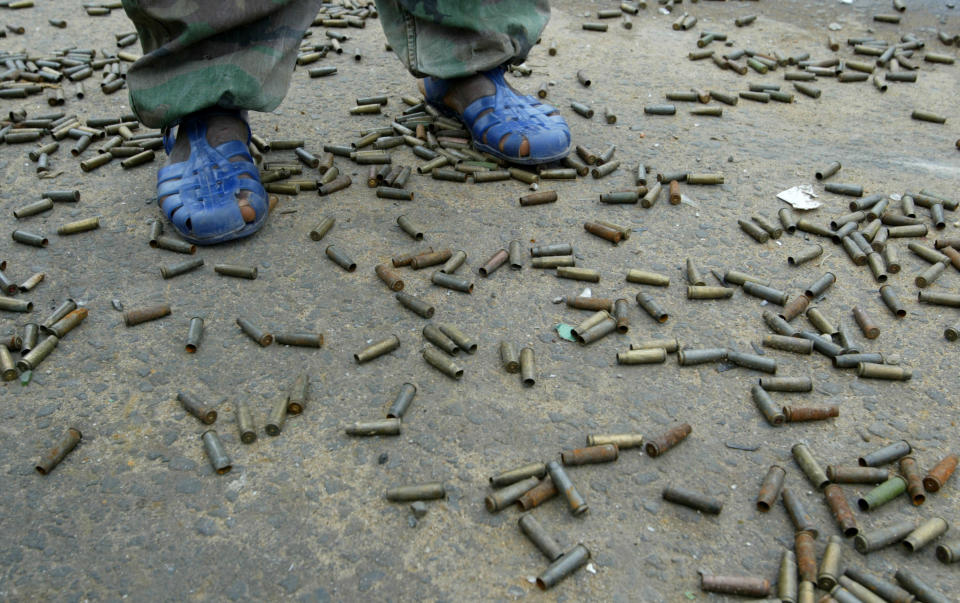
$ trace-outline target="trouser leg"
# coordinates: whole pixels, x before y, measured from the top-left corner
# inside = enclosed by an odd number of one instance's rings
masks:
[[[163,127],[192,112],[211,107],[271,111],[281,103],[287,91],[302,36],[318,12],[322,0],[123,0],[124,9],[138,30],[144,54],[128,71],[127,77],[131,106],[142,122],[149,127]]]
[[[548,0],[376,0],[382,26],[390,44],[411,73],[418,77],[431,76],[443,79],[469,76],[508,63],[522,62],[547,23],[550,12]]]

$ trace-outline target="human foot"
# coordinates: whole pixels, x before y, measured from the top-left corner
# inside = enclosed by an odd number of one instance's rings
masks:
[[[454,114],[462,120],[471,132],[478,148],[513,162],[528,164],[546,163],[560,159],[569,152],[571,136],[566,123],[555,108],[541,103],[533,97],[520,95],[504,80],[502,67],[468,77],[444,80],[427,78],[419,82],[420,90],[431,104]]]

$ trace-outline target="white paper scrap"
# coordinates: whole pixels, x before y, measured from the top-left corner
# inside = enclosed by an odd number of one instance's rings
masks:
[[[816,209],[822,205],[820,202],[814,200],[816,196],[813,191],[812,185],[806,184],[793,187],[777,194],[777,198],[789,204],[795,209],[804,210]]]

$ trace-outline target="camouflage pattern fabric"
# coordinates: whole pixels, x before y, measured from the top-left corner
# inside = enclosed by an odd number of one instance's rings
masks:
[[[320,9],[323,0],[123,0],[124,8],[139,33],[144,54],[128,71],[127,80],[132,108],[144,125],[156,128],[168,126],[185,115],[213,106],[270,112],[282,102],[288,88],[302,36]],[[413,75],[443,78],[464,77],[508,62],[522,62],[549,19],[549,0],[376,0],[386,37]]]
[[[521,63],[539,37],[549,18],[550,12],[548,0],[376,0],[384,32],[392,47],[411,73],[418,77],[431,76],[443,79],[468,76],[508,63]]]

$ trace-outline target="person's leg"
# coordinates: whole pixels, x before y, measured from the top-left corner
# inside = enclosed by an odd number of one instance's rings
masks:
[[[502,66],[523,61],[549,19],[549,0],[376,0],[384,31],[392,47],[411,73],[424,78],[422,91],[430,102],[450,110],[464,121],[472,132],[478,146],[506,158],[523,163],[536,163],[560,159],[570,148],[569,128],[554,108],[540,103],[532,97],[519,95],[508,86],[503,78]]]
[[[212,243],[252,234],[262,225],[267,213],[266,197],[245,147],[249,132],[241,110],[271,111],[282,102],[289,84],[302,35],[318,12],[321,0],[248,0],[184,2],[180,0],[124,0],[124,8],[139,32],[144,54],[128,71],[127,80],[132,110],[146,126],[164,128],[179,124],[167,164],[158,176],[158,197],[162,209],[184,236],[199,243]]]

